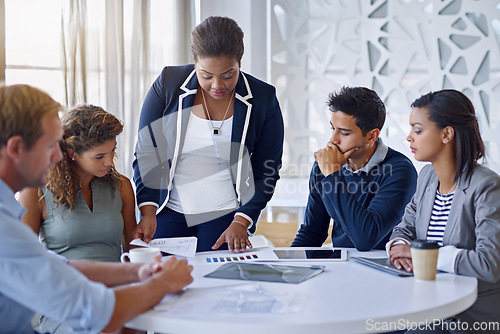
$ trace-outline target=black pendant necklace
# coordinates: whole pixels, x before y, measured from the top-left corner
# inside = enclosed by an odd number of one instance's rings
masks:
[[[205,108],[207,115],[213,130],[213,134],[216,135],[220,135],[221,133],[221,128],[225,120],[232,101],[235,94],[235,91],[233,91],[233,94],[232,94],[227,108],[225,114],[221,123],[219,127],[214,126],[213,122],[211,119],[210,115],[206,102],[203,88],[201,88],[202,95]]]

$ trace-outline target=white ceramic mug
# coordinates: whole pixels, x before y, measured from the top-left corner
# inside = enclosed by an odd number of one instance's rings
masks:
[[[160,249],[152,247],[142,247],[140,248],[134,248],[129,251],[122,254],[120,258],[121,262],[127,262],[126,259],[133,263],[150,263],[155,261],[156,255],[161,254]]]

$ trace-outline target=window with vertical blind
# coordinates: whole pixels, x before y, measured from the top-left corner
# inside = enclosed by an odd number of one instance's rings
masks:
[[[194,24],[193,9],[189,0],[19,0],[0,0],[5,7],[5,84],[29,84],[44,90],[59,102],[68,107],[81,103],[89,103],[101,106],[124,122],[125,130],[118,138],[118,170],[128,176],[133,175],[131,166],[140,110],[144,98],[152,82],[166,65],[186,64],[190,62],[190,32]]]
[[[61,42],[60,38],[61,26],[61,10],[62,0],[41,1],[33,0],[5,0],[5,40],[6,84],[12,84],[23,83],[42,88],[58,101],[62,101],[64,96],[63,78],[61,72]]]

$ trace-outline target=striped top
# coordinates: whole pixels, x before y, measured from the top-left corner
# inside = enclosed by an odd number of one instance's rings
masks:
[[[452,202],[454,196],[454,192],[449,194],[444,195],[439,193],[439,191],[436,191],[436,195],[434,203],[430,222],[427,233],[427,240],[432,241],[437,241],[440,246],[442,246],[443,237],[445,229],[449,215]]]

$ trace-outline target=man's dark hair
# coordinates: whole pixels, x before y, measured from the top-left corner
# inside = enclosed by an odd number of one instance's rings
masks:
[[[327,103],[331,112],[336,112],[340,111],[355,118],[356,125],[361,129],[363,135],[365,135],[371,130],[376,128],[381,130],[384,124],[386,116],[386,109],[384,104],[375,91],[364,87],[344,87],[338,92],[331,93]]]

